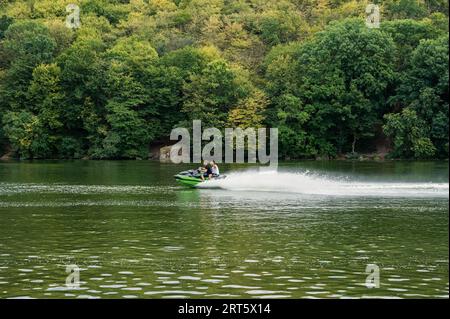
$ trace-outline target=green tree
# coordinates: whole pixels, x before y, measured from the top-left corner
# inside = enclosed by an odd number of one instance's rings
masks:
[[[301,154],[310,156],[323,154],[332,155],[346,151],[355,151],[359,139],[374,135],[377,122],[381,122],[381,118],[385,108],[386,92],[394,74],[393,63],[394,44],[391,38],[378,30],[367,28],[361,20],[350,19],[330,26],[313,40],[296,47],[291,47],[278,58],[272,57],[273,61],[267,68],[268,89],[274,103],[275,112],[272,112],[271,119],[276,114],[274,125],[289,126],[289,129],[283,129],[287,136],[280,136],[282,145],[290,145],[295,131],[299,134],[296,145],[301,145],[301,151],[297,146],[290,155]]]
[[[420,0],[387,0],[384,4],[385,9],[384,12],[388,19],[401,19],[416,18],[414,19],[423,18],[427,14],[427,10],[424,1]]]
[[[131,37],[120,39],[113,48],[107,51],[109,66],[106,76],[105,96],[106,100],[104,125],[102,130],[90,125],[93,135],[89,138],[95,142],[90,151],[93,156],[99,158],[144,158],[147,154],[148,145],[153,138],[159,134],[159,128],[158,111],[151,102],[146,83],[148,76],[149,70],[153,69],[158,57],[156,52],[148,42]],[[87,113],[90,122],[97,117]]]
[[[26,159],[39,158],[48,158],[52,156],[51,145],[52,141],[48,137],[43,129],[42,124],[38,116],[36,116],[27,111],[15,112],[7,111],[3,117],[3,128],[5,135],[9,140],[13,150],[18,154],[20,158]]]
[[[227,120],[228,111],[236,104],[240,97],[244,96],[246,92],[243,92],[243,88],[238,85],[236,75],[223,59],[210,62],[199,74],[190,75],[190,81],[185,83],[183,88],[184,100],[183,111],[189,119],[198,119],[203,121],[203,125],[207,127],[225,127]]]
[[[396,20],[383,22],[381,28],[382,31],[387,33],[393,40],[397,49],[395,52],[396,66],[396,70],[400,72],[404,71],[407,67],[412,53],[419,44],[422,39],[431,39],[436,38],[445,34],[445,30],[439,29],[429,21],[424,20],[422,21],[418,21],[410,19],[406,19],[404,20]]]
[[[33,79],[29,87],[28,94],[28,99],[30,104],[30,108],[34,114],[38,116],[43,133],[44,131],[51,144],[52,157],[57,157],[68,158],[79,157],[81,153],[81,145],[79,140],[75,137],[67,136],[67,128],[65,124],[70,116],[66,112],[66,108],[64,107],[65,95],[60,85],[61,69],[55,64],[42,64],[35,68],[33,72]]]
[[[448,134],[449,124],[448,120],[449,112],[449,71],[448,73],[449,61],[448,36],[433,40],[424,40],[420,44],[414,51],[410,60],[409,67],[397,92],[397,95],[392,99],[397,103],[402,104],[415,111],[417,115],[423,122],[430,134],[429,138],[437,150],[436,154],[441,157],[448,157]]]
[[[122,4],[120,0],[107,1],[105,0],[91,0],[87,1],[83,1],[81,4],[81,8],[82,12],[96,14],[94,15],[105,17],[112,24],[117,24],[120,20],[125,19],[129,11],[126,5]]]
[[[267,106],[269,102],[264,92],[259,90],[255,90],[251,95],[244,99],[239,100],[238,104],[233,108],[229,111],[228,118],[228,123],[231,127],[250,128],[255,128],[262,127],[265,120],[265,113]]]
[[[148,149],[148,144],[150,140],[148,127],[147,123],[140,118],[137,112],[128,108],[121,104],[113,102],[109,102],[107,107],[108,113],[106,117],[111,129],[107,134],[103,142],[103,152],[99,158],[146,158]]]
[[[43,24],[33,21],[18,21],[8,27],[5,33],[5,37],[2,43],[5,61],[8,66],[4,79],[0,89],[2,97],[0,103],[5,107],[16,110],[26,108],[26,100],[27,88],[32,77],[32,73],[35,67],[42,63],[48,63],[52,61],[56,45],[55,41],[50,35],[49,31]]]
[[[385,115],[386,124],[383,127],[385,134],[393,139],[393,151],[391,156],[396,157],[413,158],[424,159],[433,157],[436,151],[436,149],[429,137],[429,132],[426,123],[419,117],[415,111],[409,108],[404,108],[401,113],[389,114]]]
[[[82,108],[88,98],[95,105],[96,109],[102,116],[105,114],[104,108],[105,102],[104,84],[105,72],[105,61],[103,57],[105,47],[103,41],[97,37],[90,37],[82,40],[77,40],[57,58],[57,62],[61,69],[61,85],[66,94],[65,110],[66,116],[66,122],[68,129],[75,131],[84,126],[82,123],[83,119],[79,116],[82,112]]]
[[[8,28],[13,22],[14,21],[12,18],[5,15],[2,15],[0,18],[0,40],[4,38],[5,32]]]

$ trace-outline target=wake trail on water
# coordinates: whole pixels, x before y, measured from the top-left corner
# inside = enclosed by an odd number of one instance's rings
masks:
[[[207,189],[216,188],[231,191],[272,192],[289,193],[294,193],[312,195],[343,196],[379,196],[402,197],[449,197],[449,183],[403,182],[353,181],[348,178],[338,178],[307,172],[298,173],[280,172],[247,172],[227,174],[227,178],[219,180],[208,181],[199,185],[198,188]]]

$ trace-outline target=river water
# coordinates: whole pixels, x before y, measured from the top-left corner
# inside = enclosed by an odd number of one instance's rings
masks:
[[[449,205],[448,162],[323,162],[309,161],[281,163],[277,173],[262,171],[243,165],[221,166],[221,171],[229,176],[225,180],[208,183],[201,189],[189,189],[176,185],[173,175],[189,166],[143,161],[44,161],[40,162],[0,162],[0,298],[337,298],[416,298],[429,297],[448,298]],[[78,268],[79,286],[66,285],[67,275],[76,278]]]

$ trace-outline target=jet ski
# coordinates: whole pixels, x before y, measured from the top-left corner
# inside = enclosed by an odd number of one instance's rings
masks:
[[[199,184],[209,180],[207,176],[203,181],[201,178],[202,173],[198,170],[197,169],[193,169],[193,170],[184,171],[179,173],[174,176],[177,182],[184,186],[195,187],[199,185]],[[212,177],[212,180],[221,179],[227,178],[226,177],[226,175],[218,175],[220,176]]]

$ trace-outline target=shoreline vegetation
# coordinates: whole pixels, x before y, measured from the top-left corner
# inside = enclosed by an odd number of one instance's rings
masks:
[[[192,120],[201,120],[205,127],[279,128],[279,159],[362,160],[405,159],[448,159],[449,145],[448,0],[387,0],[383,1],[351,0],[110,0],[0,0],[0,159],[136,159],[161,158],[159,149],[168,147],[168,136],[174,127],[192,127]],[[67,4],[77,4],[80,9],[80,27],[73,30],[66,26]],[[366,25],[366,8],[372,2],[380,7],[380,28],[371,28]]]
[[[430,158],[426,159],[406,158],[398,158],[392,157],[387,153],[356,153],[350,154],[344,154],[334,157],[321,156],[305,158],[280,158],[279,160],[283,162],[308,161],[371,161],[375,162],[394,161],[441,161],[448,162],[450,158]],[[139,161],[144,160],[163,163],[172,163],[169,157],[160,154],[160,152],[152,153],[150,152],[148,157],[144,158],[103,158],[101,159],[85,157],[79,158],[46,158],[22,159],[16,156],[12,153],[7,153],[0,156],[0,162],[16,161],[45,160],[51,161],[60,160],[71,160],[94,161],[125,161],[134,160]]]

